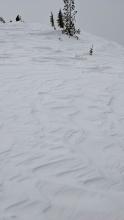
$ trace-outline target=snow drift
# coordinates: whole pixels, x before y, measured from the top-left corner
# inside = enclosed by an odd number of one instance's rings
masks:
[[[124,49],[119,45],[91,35],[83,32],[79,41],[62,36],[59,30],[55,32],[38,24],[7,24],[0,26],[0,220],[69,220],[124,220]],[[93,56],[89,56],[89,50],[92,44],[94,45],[94,52]]]

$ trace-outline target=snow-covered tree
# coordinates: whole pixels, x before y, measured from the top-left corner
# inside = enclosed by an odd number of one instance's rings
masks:
[[[63,33],[64,33],[70,36],[77,36],[75,35],[80,33],[80,30],[78,29],[76,29],[75,24],[76,20],[75,17],[77,13],[77,11],[75,9],[75,4],[74,0],[63,0],[64,4],[64,10],[63,8],[64,14],[64,28]]]
[[[63,14],[60,8],[58,15],[58,17],[57,22],[59,27],[63,29],[64,27],[64,19]]]
[[[53,13],[51,11],[50,20],[51,25],[54,29],[55,30],[56,30],[55,26]]]

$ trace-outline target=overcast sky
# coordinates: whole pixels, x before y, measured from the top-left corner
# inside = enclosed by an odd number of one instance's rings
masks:
[[[124,45],[124,27],[123,29],[124,23],[124,0],[75,0],[75,2],[78,12],[78,23],[82,29],[91,33],[93,33],[97,35],[102,36],[108,39],[117,41],[122,44]],[[51,10],[55,13],[60,9],[58,8],[63,8],[63,0],[0,0],[0,16],[1,16],[5,17],[8,21],[10,19],[14,19],[17,14],[19,13],[23,18],[26,21],[38,22],[47,24],[49,21],[49,15]]]

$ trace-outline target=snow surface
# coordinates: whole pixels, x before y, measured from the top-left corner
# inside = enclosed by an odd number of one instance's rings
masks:
[[[54,31],[39,24],[21,24],[6,24],[0,26],[0,220],[102,220],[124,220],[124,48],[117,44],[91,35],[83,32],[79,41],[62,36],[59,31]],[[93,43],[94,45],[94,55],[90,56],[88,52]]]

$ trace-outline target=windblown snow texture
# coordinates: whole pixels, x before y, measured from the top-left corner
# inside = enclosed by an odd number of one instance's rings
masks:
[[[53,31],[38,24],[6,24],[0,26],[0,220],[85,220],[124,220],[124,49],[115,43],[104,40],[86,33],[82,33],[80,40],[72,39],[62,36],[59,31]],[[94,51],[93,56],[89,56],[89,50],[93,43]]]

